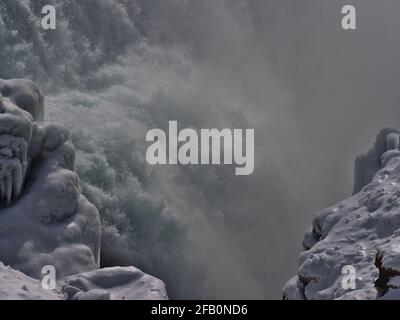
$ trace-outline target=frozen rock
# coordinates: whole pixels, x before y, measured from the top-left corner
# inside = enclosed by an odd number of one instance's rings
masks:
[[[41,283],[37,280],[31,278],[20,272],[15,270],[10,267],[6,267],[0,261],[0,300],[57,300],[64,299],[64,295],[58,291],[54,290],[49,290],[43,289]]]
[[[40,122],[44,116],[43,105],[44,99],[36,85],[29,80],[0,80],[0,260],[34,278],[40,278],[42,267],[46,265],[53,265],[57,273],[57,279],[61,280],[70,275],[99,268],[101,230],[100,217],[96,208],[81,194],[79,178],[75,172],[75,151],[68,139],[68,132],[58,125]]]
[[[167,300],[168,298],[165,285],[162,281],[154,277],[148,275],[136,268],[132,267],[114,267],[112,268],[105,268],[68,277],[62,291],[67,295],[68,299],[73,300]]]
[[[101,269],[71,276],[57,286],[56,290],[44,289],[41,282],[26,275],[0,262],[0,300],[109,300],[168,300],[165,284],[161,280],[146,274],[133,267],[114,267]]]
[[[101,222],[98,210],[82,195],[79,178],[75,172],[75,150],[69,139],[68,132],[56,124],[39,122],[43,119],[43,97],[34,83],[27,80],[0,80],[0,260],[11,267],[6,267],[0,262],[0,299],[52,299],[101,300],[168,299],[164,283],[160,280],[148,275],[133,267],[119,267],[100,269]],[[51,264],[55,269],[58,288],[63,285],[62,292],[42,289],[40,282],[34,279],[41,279],[43,267]]]
[[[365,186],[371,182],[373,178],[377,171],[381,169],[381,156],[388,150],[398,150],[389,145],[394,143],[391,137],[394,137],[393,134],[399,134],[399,130],[387,128],[380,131],[372,148],[368,152],[357,157],[355,161],[354,178],[354,185],[353,194],[357,193]]]
[[[306,233],[303,243],[304,251],[300,256],[298,274],[287,283],[283,293],[284,299],[304,299],[308,300],[323,299],[390,299],[399,298],[400,252],[400,142],[398,130],[385,129],[378,136],[374,147],[366,154],[357,158],[355,173],[355,195],[329,208],[323,210],[316,215],[313,222],[313,227]],[[355,288],[343,285],[350,274],[343,272],[345,266],[351,266],[355,272]]]

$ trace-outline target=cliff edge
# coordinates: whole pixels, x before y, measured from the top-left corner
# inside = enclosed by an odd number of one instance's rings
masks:
[[[303,242],[304,251],[300,254],[298,274],[288,281],[283,291],[283,298],[290,300],[313,300],[346,299],[366,300],[375,299],[400,299],[400,150],[399,131],[392,129],[384,129],[378,135],[375,143],[371,150],[357,158],[355,164],[355,179],[353,196],[317,213],[313,221],[312,227],[306,232]]]

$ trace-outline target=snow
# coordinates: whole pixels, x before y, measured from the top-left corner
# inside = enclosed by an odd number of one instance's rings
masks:
[[[63,300],[67,299],[76,300],[168,300],[165,284],[160,280],[148,275],[133,267],[117,267],[101,269],[81,274],[75,275],[70,277],[54,290],[44,289],[40,281],[29,277],[21,272],[4,265],[0,261],[0,300]]]
[[[59,291],[47,290],[43,289],[40,282],[29,277],[22,273],[11,268],[6,266],[0,262],[0,300],[56,300],[63,299],[63,295]]]
[[[168,300],[165,284],[160,280],[146,274],[134,267],[113,267],[89,272],[69,277],[66,280],[66,284],[62,291],[67,294],[68,299],[77,300]]]
[[[395,289],[400,288],[400,276],[396,276],[392,278],[391,278],[388,283],[388,285],[390,288],[394,288]]]
[[[390,299],[399,298],[400,254],[400,166],[399,134],[396,130],[385,129],[381,131],[373,148],[364,155],[357,158],[355,173],[355,195],[339,203],[316,214],[313,223],[313,227],[306,233],[303,243],[304,250],[299,259],[299,267],[297,275],[288,282],[283,290],[284,299],[304,299],[308,300],[325,299]],[[342,285],[342,281],[347,274],[342,273],[343,266],[351,266],[355,268],[356,288],[352,289]]]
[[[69,275],[96,269],[99,267],[101,232],[100,216],[96,208],[81,194],[79,178],[75,172],[75,150],[68,138],[68,132],[59,125],[39,122],[43,115],[43,98],[35,84],[27,80],[0,80],[1,101],[3,112],[0,117],[0,147],[2,151],[0,157],[0,204],[2,208],[0,214],[0,260],[34,278],[40,278],[42,267],[46,265],[53,265],[57,272],[57,278],[62,279]]]
[[[44,99],[33,82],[26,80],[0,80],[0,262],[0,299],[88,299],[92,300],[105,299],[168,299],[164,283],[133,267],[119,267],[100,269],[101,220],[97,208],[82,195],[80,181],[75,171],[75,149],[69,140],[69,133],[58,124],[39,122],[43,119]],[[58,291],[44,290],[39,281],[42,277],[42,268],[49,265],[55,267]],[[62,286],[66,295],[60,294]]]

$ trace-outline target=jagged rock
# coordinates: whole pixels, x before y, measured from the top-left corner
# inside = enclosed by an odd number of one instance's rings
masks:
[[[355,195],[329,208],[323,210],[316,215],[313,222],[313,227],[306,233],[303,243],[304,251],[300,256],[298,274],[287,283],[283,291],[283,299],[390,299],[399,298],[400,254],[400,168],[399,134],[397,130],[385,129],[378,136],[374,147],[366,154],[357,158],[355,173]],[[350,289],[342,284],[345,275],[341,272],[344,266],[351,266],[355,268],[356,274],[356,289]]]

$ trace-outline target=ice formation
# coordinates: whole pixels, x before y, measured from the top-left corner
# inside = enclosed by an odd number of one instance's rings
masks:
[[[0,261],[0,300],[108,300],[164,300],[168,299],[165,284],[160,280],[148,275],[133,267],[122,267],[106,268],[92,271],[68,277],[63,283],[53,290],[44,289],[41,282],[26,275],[8,266],[4,266]]]
[[[158,279],[146,274],[134,267],[111,267],[72,276],[68,277],[62,290],[66,295],[68,299],[75,300],[164,300],[168,299],[164,283]]]
[[[112,268],[98,270],[100,263],[101,222],[98,210],[82,195],[79,178],[75,171],[75,150],[68,138],[68,132],[58,124],[42,122],[44,113],[43,98],[37,86],[31,81],[22,79],[0,80],[0,262],[24,273],[23,275],[12,269],[0,265],[1,298],[7,298],[7,291],[10,298],[17,297],[30,299],[39,298],[56,298],[50,292],[41,296],[41,292],[29,294],[26,288],[37,287],[37,283],[32,278],[41,279],[43,266],[50,265],[55,266],[58,287],[64,285],[65,278],[75,274],[73,283],[91,283],[93,287],[101,287],[108,297],[115,299],[152,298],[166,299],[167,295],[162,281],[149,276],[134,268]],[[86,298],[99,299],[96,289],[93,294],[91,285],[76,287],[83,291],[90,291],[79,294]],[[81,274],[90,271],[94,273]]]
[[[14,267],[30,276],[39,277],[43,266],[49,264],[54,265],[60,277],[99,268],[99,258],[101,231],[100,218],[97,209],[80,194],[79,179],[75,172],[75,151],[68,139],[68,132],[56,124],[40,123],[43,116],[43,98],[35,84],[26,80],[1,80],[0,85],[1,96],[0,131],[0,193],[1,197],[0,228],[0,258],[2,262]]]
[[[63,299],[63,296],[60,291],[46,290],[42,288],[40,281],[31,278],[27,276],[21,272],[5,266],[0,262],[0,300],[56,300]]]
[[[2,114],[0,126],[0,205],[10,205],[11,200],[19,198],[22,191],[22,187],[26,177],[29,165],[31,161],[29,148],[32,143],[34,126],[34,121],[43,119],[43,99],[37,87],[32,83],[21,80],[16,80],[8,81],[0,80],[0,92],[1,96],[0,105],[0,113]]]
[[[304,252],[300,255],[298,273],[295,277],[288,281],[283,291],[284,299],[314,300],[321,299],[400,299],[400,173],[400,148],[399,131],[392,129],[384,129],[378,135],[374,147],[365,154],[356,159],[355,168],[355,183],[353,196],[329,208],[323,210],[316,215],[313,222],[313,226],[305,235],[303,242]],[[344,266],[354,267],[355,273],[355,288],[350,288],[343,284],[346,274],[341,271]]]

